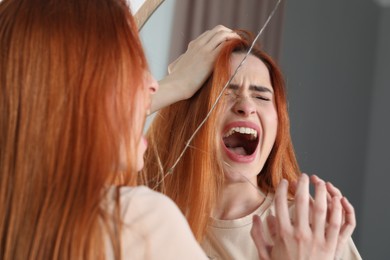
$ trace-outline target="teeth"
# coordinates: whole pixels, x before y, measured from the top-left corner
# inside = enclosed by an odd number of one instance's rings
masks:
[[[233,127],[223,136],[224,138],[229,136],[236,132],[243,134],[249,134],[251,135],[251,139],[253,140],[257,138],[257,131],[254,129],[246,127]]]

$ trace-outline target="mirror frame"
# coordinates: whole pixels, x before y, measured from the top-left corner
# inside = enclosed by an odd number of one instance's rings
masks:
[[[165,0],[145,0],[144,2],[134,15],[134,17],[138,27],[139,32],[150,17],[163,2]]]

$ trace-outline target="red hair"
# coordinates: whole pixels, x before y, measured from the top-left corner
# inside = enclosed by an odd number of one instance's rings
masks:
[[[209,111],[223,87],[230,78],[230,59],[232,53],[247,52],[254,38],[246,31],[238,31],[242,39],[234,39],[226,42],[214,66],[213,74],[199,91],[190,99],[173,105],[160,111],[152,123],[148,132],[149,147],[146,153],[143,182],[165,193],[175,201],[186,216],[197,239],[201,241],[204,236],[208,220],[222,186],[224,177],[222,161],[218,156],[219,152],[220,136],[218,125],[218,116],[223,110],[223,102],[219,103],[207,121],[190,144],[190,148],[184,155],[174,170],[164,178],[165,174],[169,171],[181,152],[189,138]],[[278,67],[268,55],[257,46],[252,50],[252,54],[262,60],[268,68],[275,95],[275,101],[278,118],[278,125],[277,136],[272,150],[262,170],[258,175],[258,186],[265,191],[274,192],[277,185],[282,178],[292,181],[296,180],[299,173],[299,169],[294,153],[289,130],[289,120],[286,99],[286,92],[283,77]],[[291,196],[294,190],[289,190]]]
[[[143,75],[147,67],[135,23],[125,2],[120,0],[3,0],[0,5],[0,159],[0,259],[105,259],[105,237],[109,236],[116,258],[120,258],[120,242],[117,229],[120,225],[118,196],[116,200],[117,211],[114,217],[101,205],[106,199],[107,187],[114,182],[118,169],[120,145],[126,144],[128,170],[124,170],[128,184],[135,184],[134,174],[136,151],[143,125],[139,121],[137,103],[139,98],[144,98]]]

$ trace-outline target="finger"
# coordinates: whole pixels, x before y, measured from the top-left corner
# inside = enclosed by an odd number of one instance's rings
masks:
[[[227,32],[231,33],[234,31],[222,25],[218,25],[216,26],[212,29],[210,31],[208,34],[207,33],[205,38],[204,36],[204,40],[206,40],[206,42],[209,42],[211,38],[212,38],[217,34],[221,32]]]
[[[328,193],[328,204],[331,204],[332,198],[336,196],[340,198],[342,197],[342,195],[341,191],[332,184],[333,183],[327,182],[326,185]],[[328,211],[328,221],[329,219],[330,214]]]
[[[278,229],[277,224],[276,217],[272,215],[268,215],[266,219],[267,224],[271,238],[274,240],[276,239],[276,235],[278,234],[277,227]]]
[[[208,43],[213,36],[217,33],[223,31],[229,32],[233,32],[232,30],[222,25],[218,25],[213,28],[214,29],[208,30],[206,31],[199,36],[194,40],[189,43],[188,48],[192,48],[193,46],[200,45],[202,46]]]
[[[291,232],[292,228],[291,222],[288,209],[287,198],[287,194],[288,184],[287,180],[283,179],[282,179],[279,184],[276,190],[275,195],[275,211],[277,226],[279,233],[287,232]]]
[[[326,228],[326,242],[331,249],[336,249],[337,241],[338,243],[338,238],[340,231],[341,224],[342,218],[342,207],[340,201],[340,197],[332,197],[332,201],[330,207],[330,215],[328,224]]]
[[[191,48],[196,44],[198,44],[208,42],[210,36],[207,36],[210,34],[210,30],[207,30],[205,31],[200,35],[196,38],[189,42],[187,49],[187,50]]]
[[[333,183],[327,182],[326,184],[328,192],[329,192],[332,197],[336,196],[338,197],[342,197],[342,195],[341,191],[332,184]]]
[[[325,183],[325,181],[316,175],[315,174],[310,177],[311,182],[315,185],[319,182],[321,182],[321,181]],[[327,191],[327,202],[330,203],[331,201],[331,194],[330,196],[329,191]]]
[[[310,176],[310,181],[315,185],[320,181],[324,181],[322,179],[317,176],[317,175],[314,174]]]
[[[221,31],[213,35],[213,36],[209,41],[207,44],[211,50],[213,50],[219,46],[221,45],[221,43],[228,41],[226,40],[235,39],[239,39],[240,37],[238,34],[232,31],[230,32],[225,31]]]
[[[314,185],[320,181],[324,181],[316,175],[312,175],[311,178],[311,180]],[[327,203],[327,205],[330,205],[331,204],[332,196],[329,192],[327,187],[326,199]],[[330,214],[329,207],[327,207],[326,221],[330,220],[329,219]],[[326,183],[326,187],[327,186],[330,184]]]
[[[346,238],[348,239],[352,234],[356,226],[356,219],[355,212],[353,207],[349,202],[346,197],[344,197],[341,199],[341,203],[344,210],[345,217],[345,221],[342,226],[341,230],[340,235],[342,238]]]
[[[354,208],[353,207],[344,196],[341,200],[341,204],[344,210],[345,214],[345,221],[341,228],[338,240],[337,245],[335,256],[335,259],[341,259],[349,241],[356,226],[356,221]]]
[[[311,226],[314,222],[314,214],[313,216],[314,208],[314,198],[311,196],[310,195],[309,202],[309,222]],[[316,184],[320,179],[315,175],[311,175],[310,178],[310,182],[315,186]]]
[[[314,213],[313,215],[314,209],[314,202],[315,202],[313,198],[310,197],[309,202],[309,222],[311,227],[314,222]]]
[[[258,251],[259,260],[260,259],[266,259],[266,260],[270,259],[270,251],[269,251],[271,246],[266,242],[263,228],[260,217],[257,215],[253,215],[253,224],[251,230],[251,236],[255,244]]]
[[[303,231],[308,229],[309,225],[309,179],[307,175],[306,174],[302,174],[298,182],[295,197],[295,214],[296,218],[295,219],[296,227],[298,227],[298,230]]]
[[[218,55],[221,51],[224,46],[225,46],[224,44],[227,40],[225,41],[220,42],[222,43],[212,43],[215,45],[214,50],[213,48],[210,52],[209,50],[209,54],[212,59],[212,60],[216,60],[216,59]],[[229,38],[228,40],[230,40]],[[208,46],[207,48],[209,48]]]
[[[315,188],[315,198],[313,204],[313,214],[312,212],[313,218],[313,228],[314,234],[321,242],[324,238],[324,233],[326,224],[327,204],[327,192],[325,184],[322,180],[318,180],[316,183]]]

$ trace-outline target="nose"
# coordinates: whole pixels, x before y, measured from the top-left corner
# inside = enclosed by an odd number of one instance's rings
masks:
[[[149,73],[148,73],[146,82],[146,86],[148,89],[150,93],[150,94],[154,94],[158,91],[159,87],[159,84],[158,83],[153,76]]]
[[[158,90],[159,89],[159,85],[157,81],[156,81],[153,76],[150,84],[149,87],[149,89],[151,94],[155,94]]]
[[[234,113],[241,116],[247,117],[251,115],[256,113],[256,111],[255,106],[250,98],[246,96],[240,96],[239,98],[238,96],[232,108]]]

